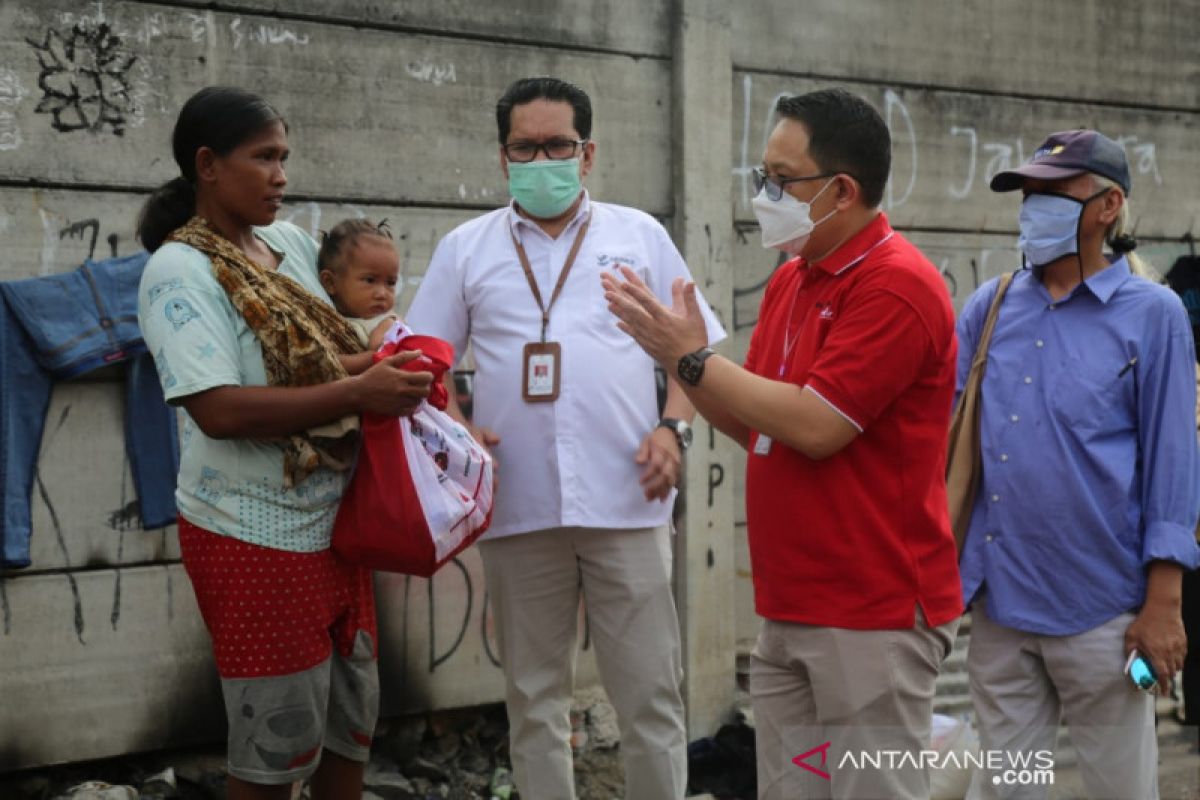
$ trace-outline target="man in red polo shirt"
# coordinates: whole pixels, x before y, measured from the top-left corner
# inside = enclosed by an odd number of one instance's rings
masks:
[[[676,370],[695,406],[710,422],[748,450],[746,506],[757,610],[765,621],[752,657],[750,682],[756,723],[760,798],[928,798],[929,781],[918,751],[928,748],[935,678],[953,640],[963,607],[944,484],[946,440],[954,388],[956,344],[950,298],[937,268],[891,227],[879,206],[890,168],[890,137],[881,116],[865,101],[840,89],[782,98],[756,181],[754,204],[765,244],[793,256],[775,272],[766,290],[744,368],[708,350],[693,284],[676,281],[673,308],[667,310],[631,273],[603,279],[610,308],[644,349],[665,367]],[[912,758],[884,755],[880,769],[864,761],[882,751],[912,753]]]

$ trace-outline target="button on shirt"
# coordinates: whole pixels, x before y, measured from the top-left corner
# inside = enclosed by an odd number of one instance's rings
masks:
[[[1056,302],[1032,270],[1018,273],[1003,300],[989,350],[982,390],[981,436],[983,475],[960,565],[966,602],[982,591],[988,616],[1007,627],[1039,634],[1073,636],[1143,604],[1148,562],[1165,559],[1193,569],[1200,559],[1194,535],[1200,496],[1200,461],[1195,428],[1195,362],[1193,336],[1182,304],[1171,290],[1134,276],[1122,257]],[[962,389],[998,281],[986,283],[968,302],[959,319],[958,392]]]
[[[599,275],[622,265],[633,268],[663,302],[670,303],[670,286],[676,277],[692,280],[686,265],[662,226],[647,214],[632,208],[590,201],[586,194],[576,215],[566,229],[553,239],[509,205],[461,225],[440,241],[405,320],[415,331],[447,339],[461,355],[469,340],[475,364],[473,423],[495,430],[502,440],[495,450],[501,473],[489,538],[558,527],[642,528],[666,523],[672,502],[645,501],[639,482],[641,468],[633,461],[639,444],[658,422],[654,363],[628,335],[617,329],[617,319],[607,310]],[[590,212],[592,221],[560,295],[551,310],[546,340],[562,344],[560,396],[553,402],[528,403],[522,399],[523,347],[541,337],[541,315],[510,238],[514,234],[524,247],[544,302],[548,302],[575,237]],[[710,344],[723,339],[725,333],[701,297]]]

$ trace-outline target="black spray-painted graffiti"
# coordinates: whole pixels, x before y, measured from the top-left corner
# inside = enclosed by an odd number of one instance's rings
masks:
[[[59,240],[68,238],[84,240],[90,231],[90,242],[88,246],[88,259],[94,259],[97,242],[100,230],[100,223],[98,219],[92,218],[65,225],[59,232]],[[112,234],[108,237],[112,252],[112,256],[116,258],[116,248],[119,236]]]
[[[53,128],[63,132],[82,130],[100,132],[106,129],[119,136],[123,135],[127,121],[133,110],[129,72],[137,57],[122,50],[123,40],[105,23],[91,24],[76,23],[66,35],[53,28],[47,29],[41,42],[31,39],[25,39],[35,51],[41,66],[38,82],[43,94],[35,112],[51,115]]]
[[[82,259],[94,259],[98,257],[118,257],[121,244],[121,236],[113,231],[104,237],[100,218],[90,217],[75,221],[50,211],[42,210],[43,240],[40,268],[41,274],[48,274],[62,270],[71,269],[78,265]],[[58,242],[77,241],[83,244],[82,248],[59,249]],[[108,244],[107,253],[96,253],[102,239]]]
[[[409,669],[410,622],[414,607],[413,597],[420,581],[424,581],[427,600],[425,633],[428,644],[427,662],[422,666],[431,675],[462,650],[476,614],[483,655],[493,667],[501,667],[490,598],[486,586],[482,587],[482,598],[477,606],[479,577],[474,576],[460,557],[455,557],[430,579],[403,576],[402,590],[399,582],[386,584],[379,597],[387,597],[390,592],[396,592],[403,611],[400,622],[400,663],[405,670]],[[590,648],[590,626],[585,609],[580,613],[579,652],[587,652]],[[453,631],[448,639],[439,636],[439,631]],[[385,618],[380,624],[388,625]]]

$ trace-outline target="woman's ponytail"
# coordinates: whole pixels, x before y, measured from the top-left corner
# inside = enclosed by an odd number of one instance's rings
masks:
[[[185,224],[195,214],[195,193],[192,183],[180,175],[157,188],[144,203],[137,222],[137,236],[147,251],[154,252],[163,244],[171,232]]]

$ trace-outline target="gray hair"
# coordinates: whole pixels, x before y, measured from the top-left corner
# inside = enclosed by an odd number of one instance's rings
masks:
[[[1128,249],[1128,242],[1132,240],[1132,232],[1129,227],[1129,206],[1127,198],[1120,209],[1116,218],[1105,234],[1105,242],[1115,253],[1125,256],[1133,274],[1159,283],[1163,282],[1162,276],[1147,261],[1136,254],[1132,249]],[[1117,182],[1091,172],[1091,177],[1097,191],[1116,189],[1125,199],[1125,192]]]

